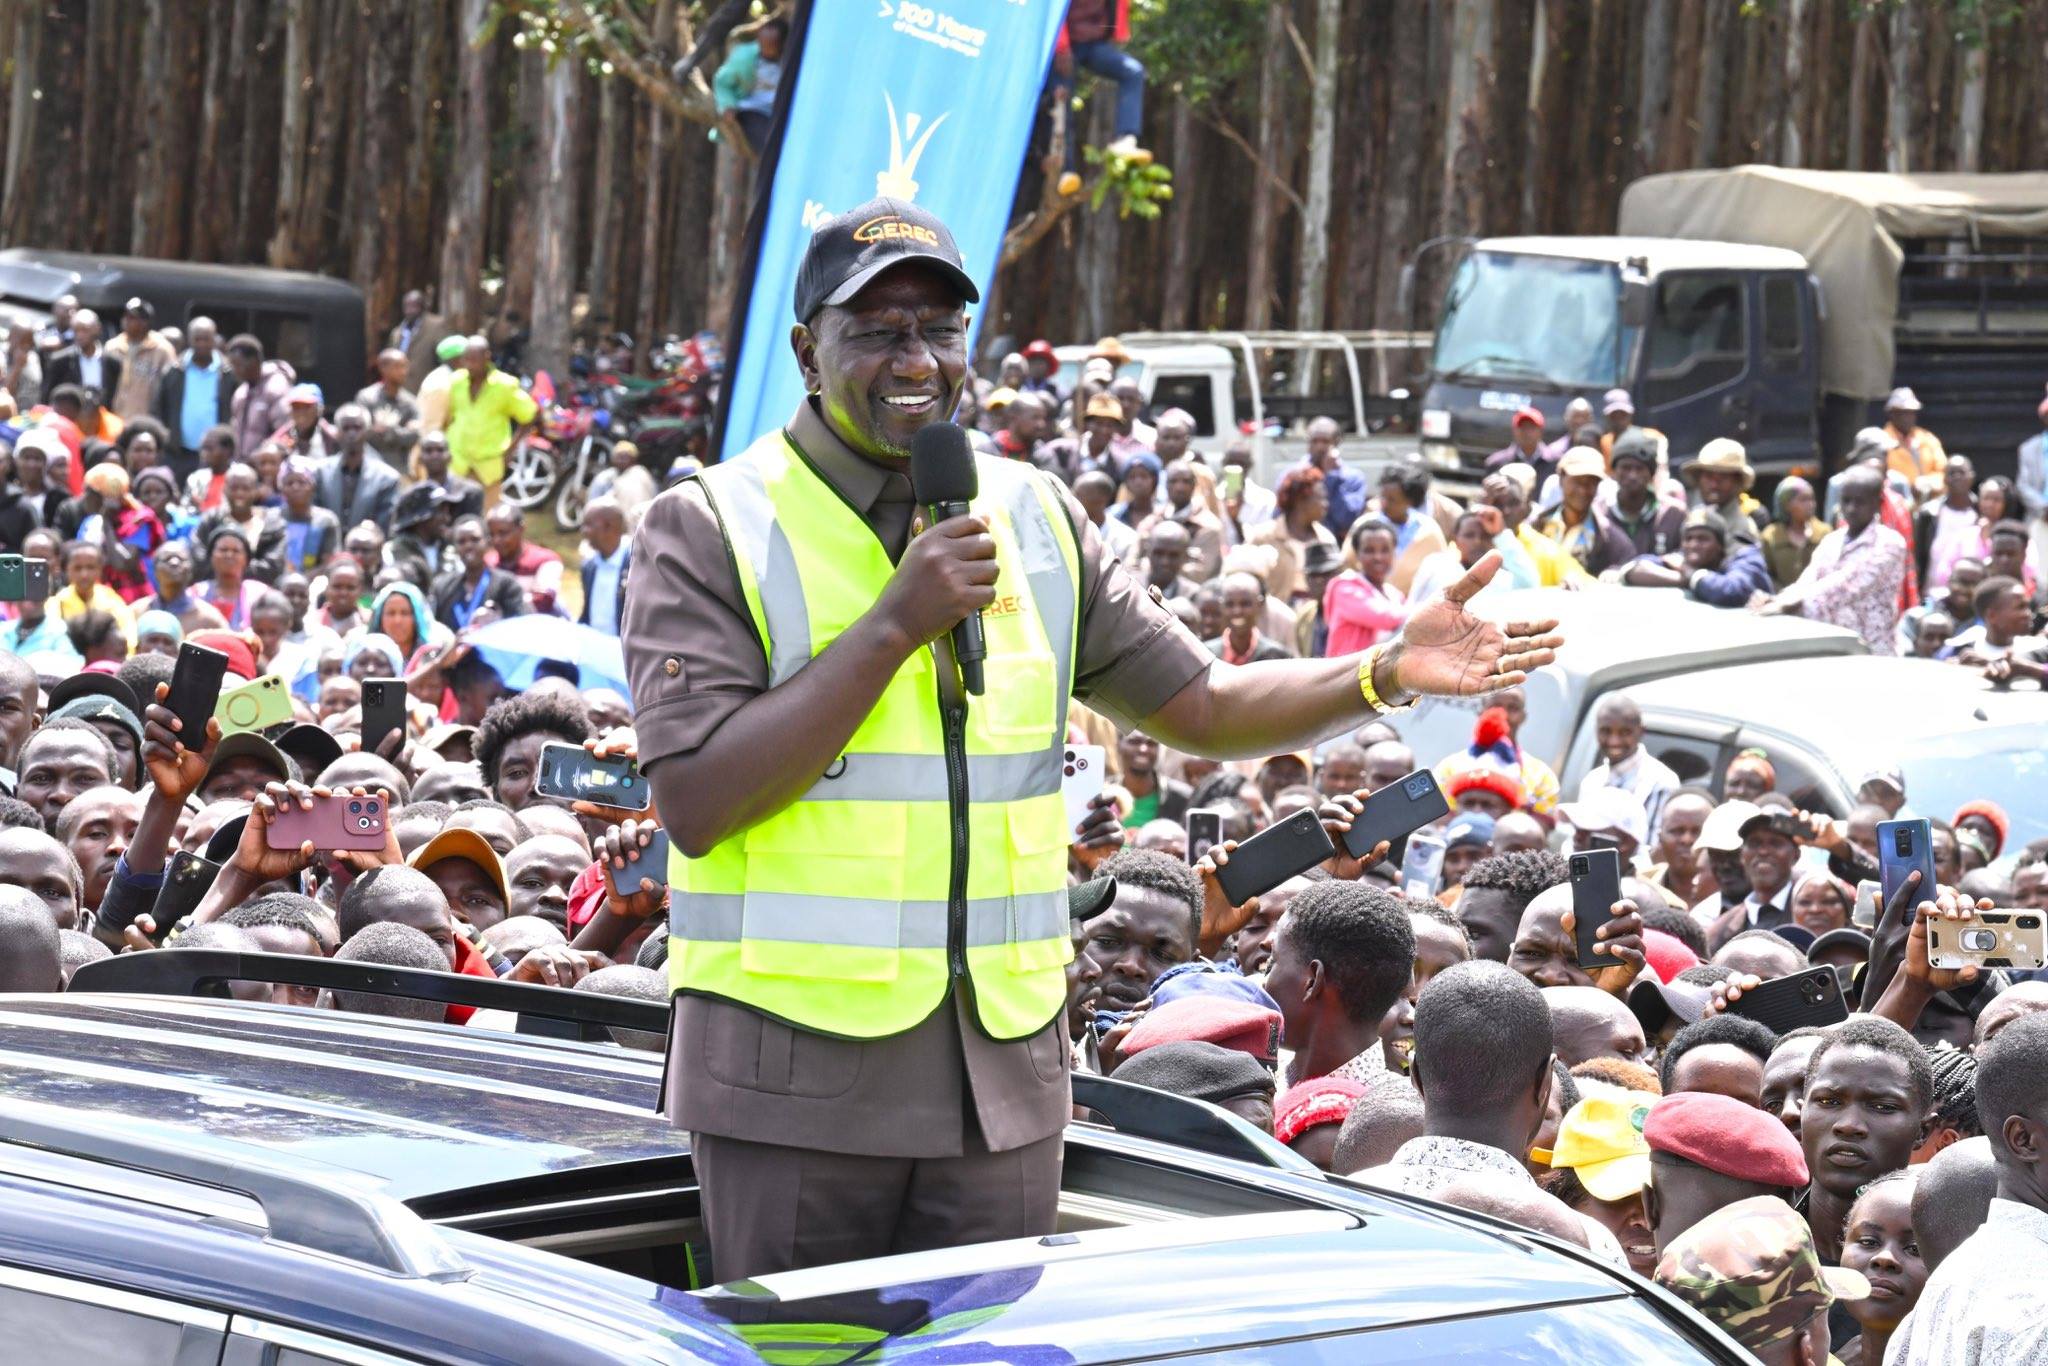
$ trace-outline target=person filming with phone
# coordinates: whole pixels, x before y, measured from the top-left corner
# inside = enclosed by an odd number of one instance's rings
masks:
[[[1069,830],[1060,789],[1067,702],[1076,697],[1178,750],[1210,756],[1257,756],[1301,748],[1428,694],[1475,695],[1518,683],[1562,644],[1552,621],[1487,624],[1464,609],[1500,568],[1491,555],[1412,616],[1402,634],[1361,655],[1232,666],[1217,660],[1109,554],[1077,502],[1035,466],[973,455],[951,417],[968,377],[969,306],[980,300],[945,223],[911,204],[882,198],[822,223],[798,269],[790,347],[808,392],[784,426],[654,500],[633,545],[623,631],[642,765],[670,842],[670,982],[676,998],[667,1093],[672,1121],[689,1130],[717,1278],[726,1281],[828,1262],[1052,1232],[1071,1102],[1064,1031],[1068,846],[1114,813],[1104,805]]]

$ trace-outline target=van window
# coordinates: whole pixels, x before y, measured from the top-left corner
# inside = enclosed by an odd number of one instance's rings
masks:
[[[1694,393],[1739,378],[1746,365],[1746,313],[1744,280],[1736,274],[1725,272],[1697,272],[1666,277],[1659,281],[1657,306],[1646,343],[1648,377],[1671,382],[1678,393]]]
[[[1150,399],[1150,411],[1154,418],[1169,409],[1179,408],[1187,412],[1195,421],[1195,437],[1206,437],[1216,434],[1213,395],[1213,381],[1211,375],[1198,374],[1162,374],[1155,379]]]
[[[1799,293],[1796,281],[1791,276],[1776,275],[1766,277],[1763,282],[1763,322],[1765,348],[1775,359],[1801,351],[1801,314]]]
[[[246,333],[256,336],[264,345],[266,359],[284,359],[303,377],[309,377],[316,366],[312,322],[310,315],[253,309],[245,306],[194,301],[187,310],[186,323],[194,316],[208,316],[216,322],[223,345],[237,334]],[[329,405],[347,402],[351,395],[325,395]]]

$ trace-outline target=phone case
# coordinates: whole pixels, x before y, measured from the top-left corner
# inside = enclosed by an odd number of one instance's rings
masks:
[[[386,844],[386,810],[382,798],[336,793],[324,798],[316,798],[310,811],[294,803],[285,804],[266,828],[266,843],[271,849],[291,850],[310,840],[316,850],[382,850]]]
[[[24,600],[26,593],[26,571],[24,558],[17,554],[0,555],[0,601],[16,602]]]
[[[1221,842],[1222,811],[1212,808],[1192,808],[1186,813],[1187,857],[1191,865],[1198,862],[1214,845]]]
[[[1408,841],[1402,867],[1402,886],[1405,893],[1415,896],[1434,897],[1440,889],[1443,864],[1447,846],[1443,838],[1432,831],[1416,835]]]
[[[214,715],[220,720],[223,735],[245,732],[259,732],[282,723],[289,723],[294,715],[284,679],[274,675],[266,675],[253,681],[221,693]]]
[[[1791,975],[1766,981],[1743,995],[1727,1007],[1727,1013],[1741,1015],[1763,1024],[1780,1035],[1799,1027],[1833,1025],[1847,1020],[1849,1012],[1838,976],[1831,966],[1821,965]]]
[[[628,860],[624,869],[615,869],[606,861],[605,872],[614,890],[621,895],[631,895],[640,891],[640,882],[645,877],[660,885],[667,885],[670,842],[665,832],[658,832]]]
[[[179,851],[171,856],[166,865],[165,878],[152,909],[151,915],[157,926],[156,942],[160,943],[174,925],[197,908],[224,865],[190,851]]]
[[[1930,824],[1924,819],[1881,821],[1877,827],[1881,892],[1877,913],[1882,917],[1893,896],[1911,871],[1920,870],[1922,877],[1914,896],[1914,906],[1921,900],[1932,900],[1936,894],[1935,872],[1932,857]]]
[[[228,659],[223,652],[188,642],[180,645],[165,705],[182,722],[177,737],[187,749],[198,751],[206,742],[206,721],[215,716]]]
[[[1573,902],[1575,947],[1579,964],[1588,970],[1621,963],[1621,959],[1595,952],[1597,930],[1613,918],[1613,905],[1621,899],[1619,852],[1609,848],[1571,853],[1568,863]]]
[[[1062,793],[1069,833],[1074,832],[1089,813],[1091,801],[1103,791],[1106,780],[1106,751],[1101,745],[1066,745],[1063,756]]]
[[[627,810],[644,811],[649,807],[649,787],[632,760],[621,758],[598,758],[580,746],[549,742],[541,748],[534,790],[539,794],[574,801],[589,801]]]
[[[1408,834],[1448,814],[1450,807],[1432,771],[1419,769],[1368,796],[1345,838],[1345,849],[1352,858],[1365,858],[1381,840],[1393,843],[1389,858],[1398,861],[1406,857],[1403,845]]]
[[[25,565],[24,600],[45,601],[51,596],[51,568],[47,561],[39,559],[27,560]]]
[[[1928,948],[1930,965],[1938,969],[1957,969],[1972,965],[1989,968],[2039,969],[2048,958],[2048,916],[2033,910],[2000,910],[1982,911],[1962,921],[1952,922],[1937,918],[1928,922]]]
[[[405,722],[406,685],[402,679],[373,679],[365,680],[362,686],[362,720],[361,743],[364,752],[374,753],[391,732],[402,727]]]
[[[1313,810],[1304,810],[1260,832],[1231,853],[1229,863],[1217,872],[1217,881],[1231,904],[1237,906],[1324,861],[1335,853],[1335,846]]]

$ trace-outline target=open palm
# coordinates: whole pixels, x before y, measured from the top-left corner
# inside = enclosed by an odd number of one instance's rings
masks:
[[[1442,595],[1421,605],[1404,625],[1396,644],[1395,685],[1403,694],[1431,696],[1468,696],[1490,692],[1524,683],[1528,671],[1552,662],[1563,639],[1556,620],[1495,624],[1468,612],[1469,599],[1490,583],[1503,564],[1499,552],[1489,551],[1461,578],[1447,587]]]

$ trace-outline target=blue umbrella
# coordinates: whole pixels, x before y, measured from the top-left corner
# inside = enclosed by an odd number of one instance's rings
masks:
[[[471,632],[467,638],[474,651],[499,674],[508,689],[521,690],[533,685],[541,662],[550,661],[576,668],[579,689],[611,688],[631,698],[620,640],[589,627],[547,614],[532,613],[497,620]]]

